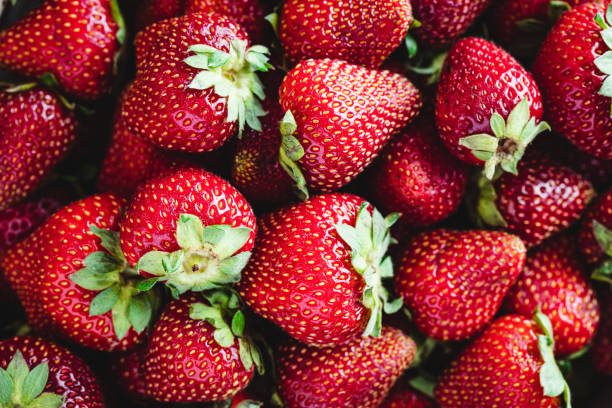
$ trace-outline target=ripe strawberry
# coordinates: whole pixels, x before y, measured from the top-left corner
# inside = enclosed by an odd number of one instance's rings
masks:
[[[142,187],[132,199],[121,223],[121,247],[129,263],[145,275],[151,278],[150,285],[160,280],[169,286],[175,296],[190,290],[199,291],[237,282],[240,278],[240,273],[250,256],[256,233],[256,219],[249,205],[241,194],[227,182],[204,170],[187,168],[149,182]]]
[[[592,361],[597,371],[605,375],[612,375],[612,291],[609,286],[604,288],[600,298],[602,307],[601,320],[599,327],[591,348]]]
[[[0,211],[9,208],[31,193],[52,168],[65,154],[76,137],[76,122],[73,114],[67,111],[53,94],[38,88],[17,92],[0,91]]]
[[[505,171],[516,174],[516,166],[523,155],[528,144],[540,133],[550,128],[545,122],[540,122],[543,114],[541,96],[538,88],[532,77],[512,56],[493,44],[483,39],[473,37],[460,40],[451,49],[445,61],[438,88],[436,112],[436,121],[441,138],[452,153],[468,163],[484,166],[486,176],[491,179],[498,165]]]
[[[594,195],[594,191],[590,182],[569,168],[557,163],[541,152],[533,151],[520,163],[518,175],[504,174],[492,183],[483,178],[479,181],[480,195],[476,209],[482,221],[487,225],[504,228],[520,237],[528,247],[537,245],[555,233],[563,230],[579,219],[581,215]]]
[[[554,361],[552,333],[549,322],[545,316],[538,318],[538,324],[528,318],[517,315],[502,316],[494,322],[448,367],[438,379],[435,391],[436,400],[441,408],[485,408],[502,407],[525,408],[557,408],[562,406],[558,395],[564,393],[569,408],[569,389]]]
[[[396,211],[402,214],[401,223],[420,226],[430,225],[446,218],[457,209],[463,197],[468,178],[469,166],[452,156],[443,145],[438,137],[433,120],[424,116],[405,130],[388,144],[374,165],[368,181],[370,196],[375,204],[385,213]]]
[[[409,385],[408,381],[400,379],[390,391],[383,403],[380,406],[380,408],[435,408],[435,403],[429,398]]]
[[[111,371],[113,376],[116,380],[116,385],[132,399],[138,401],[143,401],[148,399],[145,388],[145,383],[142,374],[141,366],[144,361],[145,351],[144,347],[138,347],[124,354],[119,355],[115,357],[111,365]]]
[[[81,358],[55,344],[40,338],[30,337],[15,337],[0,342],[0,404],[4,407],[95,408],[102,408],[106,406],[103,399],[99,384],[92,371]]]
[[[380,338],[359,337],[344,345],[326,348],[320,348],[309,346],[293,341],[281,346],[278,352],[279,392],[286,408],[335,408],[348,407],[371,408],[378,407],[395,381],[413,360],[416,348],[412,339],[396,329],[384,327]]]
[[[602,261],[606,256],[603,244],[606,240],[603,236],[610,236],[610,241],[612,241],[612,211],[612,189],[597,199],[586,213],[583,219],[578,239],[578,246],[587,263],[593,265]],[[597,228],[601,235],[599,240],[594,233],[594,228]],[[598,222],[598,226],[593,225]]]
[[[605,10],[604,5],[593,2],[578,6],[563,14],[546,39],[539,52],[532,69],[542,89],[548,119],[556,132],[560,133],[581,149],[602,159],[612,159],[612,119],[611,114],[612,80],[609,76],[612,72],[609,62],[611,53],[612,42],[606,30],[612,20],[612,8],[608,8],[607,17],[602,17]]]
[[[486,8],[493,0],[413,0],[414,16],[422,25],[414,31],[421,42],[425,45],[436,48],[442,48],[451,44],[472,25],[474,21]]]
[[[258,100],[264,98],[263,87],[254,71],[266,71],[270,66],[267,62],[267,48],[260,46],[249,47],[246,33],[229,18],[218,14],[194,13],[153,24],[138,35],[136,47],[138,63],[137,76],[127,92],[122,114],[130,131],[139,136],[163,148],[193,152],[211,151],[223,145],[238,129],[241,134],[245,123],[255,130],[261,130],[259,119],[264,113]]]
[[[112,79],[115,59],[125,38],[125,28],[116,0],[50,0],[11,27],[0,32],[0,67],[14,71],[25,76],[40,78],[50,73],[63,89],[73,96],[84,99],[96,99],[109,90]]]
[[[337,60],[308,60],[300,63],[287,74],[280,88],[280,101],[283,109],[293,114],[286,116],[281,160],[301,189],[305,189],[304,185],[322,192],[329,192],[339,189],[358,175],[373,159],[392,136],[404,127],[417,115],[422,103],[418,90],[403,76],[386,71],[371,70]],[[295,137],[289,136],[297,129]]]
[[[554,330],[555,355],[569,355],[579,351],[592,340],[599,322],[600,314],[598,302],[586,275],[578,260],[573,241],[566,236],[561,236],[548,241],[530,252],[522,272],[514,286],[509,290],[505,303],[507,308],[511,313],[532,316],[538,308],[550,318]]]
[[[497,312],[505,295],[517,278],[525,262],[526,252],[524,244],[515,236],[500,232],[482,230],[466,231],[434,230],[423,233],[411,240],[402,252],[401,259],[398,264],[395,279],[395,290],[402,297],[412,316],[414,323],[420,331],[429,337],[440,340],[460,340],[470,338],[489,323]]]
[[[279,36],[286,55],[290,61],[296,63],[311,58],[328,58],[342,60],[369,68],[377,68],[402,43],[413,20],[411,6],[409,0],[351,0],[343,2],[337,2],[329,0],[289,0],[284,3],[280,23]]]

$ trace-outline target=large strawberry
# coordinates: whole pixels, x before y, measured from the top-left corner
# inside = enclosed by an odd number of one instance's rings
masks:
[[[106,406],[103,399],[99,383],[91,370],[82,359],[54,343],[36,337],[14,337],[0,342],[0,406],[8,408],[30,407],[51,408],[102,408]]]
[[[421,106],[421,99],[418,90],[403,76],[386,71],[371,70],[339,60],[324,59],[303,61],[290,71],[284,79],[280,89],[280,101],[284,110],[293,113],[285,118],[283,146],[281,153],[281,162],[286,167],[301,189],[307,187],[323,192],[331,192],[345,185],[360,173],[374,158],[389,139],[411,121],[417,114]],[[295,132],[295,137],[290,135]]]
[[[600,299],[602,308],[601,320],[599,328],[594,340],[591,348],[592,360],[597,371],[605,375],[612,375],[612,289],[608,286],[603,288]]]
[[[401,301],[392,301],[380,280],[393,276],[391,260],[385,254],[391,241],[389,229],[398,216],[393,214],[385,218],[360,197],[347,194],[331,194],[314,197],[305,202],[282,209],[262,217],[259,222],[260,231],[252,258],[245,269],[238,288],[245,302],[257,313],[277,324],[293,337],[309,345],[327,346],[345,343],[362,334],[375,336],[380,334],[382,311],[392,312],[401,306]]]
[[[14,87],[15,92],[0,91],[0,211],[8,208],[28,195],[51,169],[65,154],[77,135],[75,118],[71,112],[67,111],[53,94],[40,89],[33,89],[21,91]]]
[[[561,406],[559,395],[564,394],[566,406],[570,408],[570,393],[569,388],[556,364],[553,351],[554,345],[550,322],[545,315],[538,314],[536,318],[537,324],[529,318],[517,315],[510,315],[499,318],[492,324],[451,363],[438,380],[435,391],[436,400],[441,408],[483,408],[502,407],[525,408],[557,408]]]
[[[263,87],[255,72],[268,70],[267,48],[260,46],[250,46],[245,32],[227,16],[211,13],[193,13],[184,16],[162,21],[150,26],[139,34],[136,40],[138,70],[136,78],[127,92],[122,114],[131,132],[163,148],[193,152],[211,151],[223,145],[238,129],[241,133],[246,123],[255,130],[262,129],[258,117],[265,114],[258,100],[264,98]]]
[[[606,256],[606,251],[612,252],[612,190],[609,190],[595,201],[583,218],[580,232],[578,240],[578,246],[585,259],[588,264],[596,264],[602,261]]]
[[[413,360],[416,348],[412,339],[396,329],[384,327],[380,338],[364,337],[357,338],[346,344],[334,347],[320,348],[309,346],[293,341],[283,345],[278,349],[279,393],[286,408],[339,408],[348,407],[371,408],[378,407],[395,381]]]
[[[550,128],[545,122],[541,122],[543,112],[540,91],[530,74],[510,55],[500,48],[482,38],[467,38],[459,41],[452,47],[445,61],[438,88],[436,112],[436,121],[441,138],[452,153],[466,162],[485,167],[485,175],[491,179],[497,166],[508,172],[516,174],[516,166],[523,155],[527,146],[538,134]]]
[[[525,262],[526,252],[524,244],[515,236],[500,232],[482,230],[468,231],[434,230],[423,233],[412,239],[402,251],[401,259],[396,267],[395,288],[409,309],[416,325],[420,331],[430,337],[441,340],[458,340],[470,338],[491,321],[498,310],[505,295],[517,278]]]
[[[546,111],[546,117],[555,131],[560,133],[581,149],[591,154],[604,159],[612,159],[612,119],[611,114],[612,80],[610,76],[612,72],[612,40],[610,36],[612,20],[612,5],[606,9],[603,3],[592,2],[578,6],[563,14],[546,39],[539,52],[532,69],[542,90]]]
[[[50,0],[11,27],[0,33],[0,67],[15,71],[25,76],[38,78],[51,75],[65,91],[76,97],[86,99],[96,99],[109,90],[113,75],[115,60],[126,35],[121,15],[116,0]]]

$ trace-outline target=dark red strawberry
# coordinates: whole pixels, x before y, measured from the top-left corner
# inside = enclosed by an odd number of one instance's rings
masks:
[[[5,210],[27,196],[62,158],[76,138],[76,121],[73,114],[65,109],[57,98],[49,92],[37,89],[16,92],[0,91],[0,210]]]
[[[345,343],[362,334],[376,336],[380,333],[382,311],[393,312],[401,306],[401,302],[391,300],[381,281],[393,275],[391,261],[385,254],[391,241],[389,229],[397,218],[396,213],[385,218],[360,197],[347,194],[332,194],[314,197],[303,203],[291,206],[263,216],[259,221],[259,233],[253,256],[244,271],[242,279],[237,286],[242,297],[252,310],[275,323],[296,339],[313,346],[329,346]]]
[[[266,71],[270,66],[267,62],[267,48],[260,46],[250,47],[246,33],[228,17],[212,13],[193,13],[185,16],[162,21],[153,25],[138,34],[136,48],[139,69],[136,78],[127,92],[122,115],[131,132],[163,148],[193,152],[211,151],[221,146],[237,131],[242,132],[245,123],[255,130],[262,130],[258,117],[265,115],[258,100],[264,98],[263,87],[254,71]]]
[[[419,391],[411,387],[406,378],[404,377],[398,381],[390,391],[383,403],[378,407],[383,408],[435,408],[435,402]]]
[[[182,14],[185,0],[143,0],[141,4],[136,16],[136,27],[140,29],[144,28],[158,21],[176,17]]]
[[[612,20],[612,7],[607,10],[603,4],[592,2],[578,6],[563,14],[546,39],[539,52],[532,69],[542,90],[546,111],[546,116],[553,129],[564,136],[581,149],[602,159],[612,159],[612,121],[611,112],[612,80],[609,76],[612,72],[610,61],[612,41],[607,30]]]
[[[66,92],[81,99],[96,99],[109,90],[112,81],[115,59],[126,36],[125,27],[116,0],[50,0],[11,27],[0,33],[0,67],[15,71],[25,76],[39,78],[50,74]]]
[[[435,391],[436,400],[441,408],[483,408],[502,407],[525,408],[561,408],[560,394],[565,394],[566,407],[570,407],[569,388],[556,364],[553,353],[552,329],[546,316],[538,318],[539,324],[526,317],[515,315],[508,315],[498,319],[492,324],[454,361],[450,365],[438,379]]]
[[[600,317],[599,305],[587,276],[578,260],[573,241],[567,235],[551,239],[529,253],[524,267],[516,283],[510,290],[505,302],[507,308],[510,312],[528,317],[533,315],[538,308],[550,318],[554,331],[555,355],[568,355],[578,352],[592,340],[598,325]]]
[[[383,151],[373,167],[368,184],[370,195],[376,206],[386,213],[393,212],[401,213],[400,223],[421,226],[433,224],[446,218],[457,209],[462,200],[468,178],[469,166],[452,156],[440,141],[432,118],[426,116],[418,120],[390,142]]]
[[[569,168],[557,163],[541,152],[533,151],[520,163],[517,176],[507,173],[491,183],[482,177],[478,183],[480,191],[477,207],[477,211],[482,221],[489,226],[502,227],[519,236],[528,247],[535,246],[555,233],[563,230],[579,219],[595,193],[590,182]]]
[[[609,235],[609,239],[612,243],[612,190],[610,190],[595,201],[589,210],[585,214],[578,239],[578,246],[585,260],[589,264],[596,264],[600,262],[606,257],[605,247],[601,244],[608,240],[604,237]],[[594,235],[594,228],[598,229],[600,235],[600,239]],[[600,224],[596,226],[593,224]]]
[[[115,358],[111,365],[111,371],[115,380],[116,385],[132,399],[138,401],[142,401],[148,399],[145,389],[145,383],[142,375],[142,371],[141,367],[145,357],[145,350],[142,346],[127,353],[119,355]]]
[[[404,76],[386,71],[371,70],[337,60],[308,60],[300,63],[286,75],[280,89],[280,101],[284,110],[292,112],[292,116],[286,116],[281,161],[288,170],[300,188],[308,187],[323,192],[329,192],[339,189],[358,175],[374,158],[390,138],[409,123],[418,113],[421,106],[421,99],[418,91]],[[296,130],[295,137],[290,135]]]
[[[600,299],[602,308],[601,319],[600,325],[591,347],[592,362],[598,372],[607,375],[612,375],[612,291],[609,286],[603,288]]]
[[[539,133],[549,129],[548,125],[540,120],[543,114],[541,97],[538,87],[532,77],[512,56],[493,44],[481,38],[467,38],[459,41],[452,47],[445,61],[438,88],[436,112],[436,121],[441,138],[452,153],[466,162],[485,167],[485,175],[491,180],[497,166],[506,171],[516,174],[516,167],[526,148]]]
[[[92,371],[81,358],[55,344],[39,338],[31,337],[14,337],[0,342],[0,404],[4,407],[89,408],[106,408],[98,382]]]
[[[526,252],[524,244],[515,236],[500,232],[482,230],[466,231],[434,230],[420,234],[409,242],[402,252],[401,259],[396,267],[395,282],[395,291],[402,297],[412,316],[414,323],[421,332],[432,338],[445,341],[466,339],[471,337],[490,323],[500,306],[505,295],[517,278],[525,262]]]

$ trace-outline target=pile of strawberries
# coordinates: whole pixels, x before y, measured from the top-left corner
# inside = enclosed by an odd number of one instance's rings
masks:
[[[172,406],[324,408],[533,408],[612,407],[612,0],[19,0],[0,2],[0,318],[0,408],[80,408]]]

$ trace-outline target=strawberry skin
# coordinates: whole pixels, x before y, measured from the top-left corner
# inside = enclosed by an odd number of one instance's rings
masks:
[[[555,131],[563,135],[579,148],[602,159],[612,159],[612,122],[610,97],[600,94],[604,80],[609,77],[598,69],[594,60],[610,49],[601,37],[602,28],[595,21],[596,14],[605,12],[604,5],[593,2],[578,6],[563,14],[547,37],[538,54],[533,66],[533,72],[542,90],[548,120]]]
[[[349,407],[372,408],[378,407],[397,378],[412,362],[416,349],[412,339],[396,329],[384,327],[380,338],[359,337],[347,344],[329,348],[316,348],[293,341],[281,346],[278,352],[279,392],[286,408],[334,408]]]
[[[125,35],[124,30],[114,19],[112,9],[117,7],[113,0],[50,0],[11,27],[0,33],[0,67],[17,72],[25,76],[38,78],[48,73],[52,74],[63,89],[73,96],[84,99],[96,99],[109,90],[113,74],[113,65],[115,56],[119,51],[121,37]]]
[[[145,354],[145,348],[139,347],[131,351],[117,356],[111,364],[111,372],[116,380],[116,385],[132,399],[138,401],[143,401],[148,399],[145,389],[145,383],[142,374],[141,366],[144,361]]]
[[[604,259],[604,251],[594,235],[593,230],[593,223],[595,220],[608,229],[612,230],[612,190],[609,190],[595,201],[586,213],[583,219],[578,239],[578,246],[585,260],[589,264],[596,264]]]
[[[10,207],[28,195],[63,157],[77,136],[76,121],[73,114],[65,109],[54,95],[44,90],[34,89],[21,92],[11,93],[4,91],[0,93],[0,211]]]
[[[512,235],[500,232],[481,230],[468,231],[434,230],[420,234],[408,243],[401,256],[395,278],[395,290],[403,298],[413,317],[414,322],[418,329],[429,337],[443,341],[468,339],[487,325],[497,312],[505,295],[517,278],[524,264],[526,255],[525,247],[520,239]]]
[[[370,68],[377,68],[402,42],[413,20],[411,6],[409,0],[352,0],[341,2],[330,0],[289,0],[284,3],[280,23],[280,39],[284,50],[289,60],[295,63],[311,58],[329,58],[342,60]]]
[[[435,408],[435,403],[429,398],[409,385],[408,380],[400,379],[390,391],[383,403],[380,406],[380,408]]]
[[[603,287],[600,299],[602,307],[601,320],[599,328],[592,345],[591,349],[592,361],[597,371],[602,374],[607,375],[612,375],[612,291],[609,287]]]

